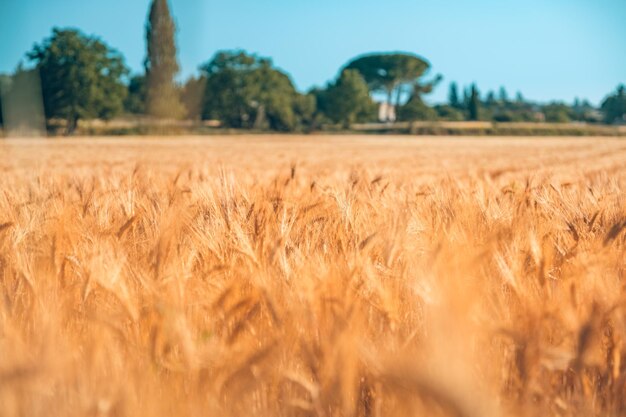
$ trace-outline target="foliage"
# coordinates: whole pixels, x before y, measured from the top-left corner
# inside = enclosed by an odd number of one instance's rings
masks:
[[[614,94],[606,98],[601,105],[601,109],[604,114],[606,123],[626,123],[626,88],[624,85],[620,85]]]
[[[419,95],[414,95],[406,104],[399,107],[397,117],[399,121],[418,121],[435,120],[437,117],[437,111],[425,104]]]
[[[124,107],[125,111],[131,114],[145,114],[146,108],[145,109],[146,97],[146,77],[143,75],[136,75],[131,77],[129,83],[127,96],[124,103]]]
[[[175,25],[171,16],[167,0],[153,0],[152,3],[146,28],[147,56],[145,61],[146,83],[146,113],[153,117],[174,119],[183,117],[185,110],[180,101],[180,92],[175,84],[174,79],[179,70],[176,54],[175,35]]]
[[[273,67],[270,59],[247,54],[243,51],[222,51],[217,53],[213,59],[201,68],[207,80],[202,115],[203,119],[218,119],[226,126],[234,128],[265,129],[287,131],[296,129],[301,121],[297,111],[310,106],[310,99],[302,99],[287,75]]]
[[[468,112],[468,116],[469,120],[474,121],[480,120],[480,98],[478,90],[476,84],[472,84],[469,96],[467,108]]]
[[[199,120],[201,119],[204,96],[206,88],[206,77],[195,77],[191,76],[187,81],[182,88],[181,97],[181,101],[185,109],[186,118],[194,120]]]
[[[545,116],[545,121],[553,123],[569,123],[572,119],[572,111],[570,107],[563,103],[555,103],[550,104],[543,107],[543,112]]]
[[[462,111],[455,107],[448,105],[440,105],[433,107],[437,114],[437,119],[445,121],[462,121],[465,119],[465,115]]]
[[[336,82],[329,85],[327,89],[322,93],[318,103],[321,111],[334,123],[340,123],[347,127],[356,122],[367,118],[371,111],[373,105],[366,82],[358,71],[351,69],[345,69],[340,75]]]
[[[458,108],[462,105],[461,104],[460,98],[458,92],[458,86],[456,82],[451,82],[449,88],[448,101],[450,106],[454,108]]]
[[[401,53],[376,53],[355,58],[347,65],[345,69],[354,69],[360,72],[372,92],[384,92],[387,96],[387,103],[399,108],[404,97],[411,97],[429,93],[440,80],[440,75],[428,82],[421,82],[420,80],[430,68],[430,64],[424,59],[416,55]]]
[[[40,74],[45,114],[47,118],[60,118],[67,121],[67,134],[74,133],[78,120],[94,118],[110,119],[122,111],[127,89],[122,80],[128,72],[121,55],[96,38],[87,36],[76,30],[64,30],[55,28],[50,38],[35,46],[28,56],[34,62]]]

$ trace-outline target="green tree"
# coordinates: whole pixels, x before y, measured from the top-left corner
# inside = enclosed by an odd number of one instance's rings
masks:
[[[377,53],[356,58],[347,65],[345,69],[353,69],[359,71],[372,92],[381,92],[386,94],[388,105],[395,105],[397,109],[404,98],[429,93],[440,80],[440,75],[430,82],[421,82],[420,80],[430,68],[430,64],[425,60],[417,55],[401,53],[382,54]]]
[[[297,111],[302,99],[286,74],[274,68],[270,59],[247,54],[243,51],[222,51],[217,53],[213,59],[202,67],[206,82],[202,119],[219,119],[226,127],[264,129],[287,131],[296,129],[300,123]]]
[[[476,84],[472,84],[469,95],[468,108],[468,115],[470,120],[475,121],[480,120],[480,97],[478,89]]]
[[[415,95],[410,98],[408,102],[398,108],[397,117],[399,121],[418,121],[435,120],[437,117],[437,112],[426,104],[423,101],[419,95]]]
[[[486,98],[485,103],[488,107],[492,107],[496,105],[497,103],[496,97],[494,91],[490,90],[487,94]]]
[[[506,103],[509,101],[508,94],[504,86],[503,85],[500,89],[498,98],[500,102],[505,103]]]
[[[604,114],[605,122],[610,123],[626,123],[626,88],[624,85],[620,85],[617,89],[615,93],[606,98],[601,105],[601,110]]]
[[[182,88],[181,96],[181,100],[186,112],[186,118],[194,120],[198,120],[201,118],[202,108],[206,86],[206,77],[195,77],[191,76],[187,81]]]
[[[448,101],[450,106],[454,108],[458,108],[462,105],[461,104],[458,91],[458,86],[456,82],[451,82],[449,88]]]
[[[130,80],[128,86],[128,92],[124,104],[124,108],[127,113],[134,114],[145,114],[146,90],[146,77],[143,75],[134,75]]]
[[[170,12],[167,0],[153,0],[151,6],[146,27],[147,55],[145,62],[146,82],[146,113],[151,116],[159,118],[178,118],[184,116],[184,108],[180,101],[180,93],[174,79],[179,70],[176,54],[175,35],[176,28]]]
[[[323,94],[324,98],[321,104],[323,111],[328,118],[336,123],[342,123],[347,128],[362,117],[370,112],[373,102],[370,96],[368,87],[364,79],[358,71],[351,69],[345,69],[341,74],[335,83],[331,84]]]
[[[439,105],[434,108],[435,112],[436,111],[438,119],[449,121],[460,121],[464,120],[464,113],[457,108],[453,107],[449,105]]]
[[[40,75],[45,114],[47,118],[58,118],[66,120],[66,134],[73,133],[80,119],[98,118],[109,119],[120,113],[123,108],[123,103],[127,92],[123,80],[128,72],[121,55],[97,38],[87,36],[76,30],[63,30],[54,28],[50,38],[35,46],[28,56],[35,63]]]
[[[297,128],[308,131],[314,130],[316,127],[318,122],[317,117],[317,100],[315,94],[310,93],[306,94],[297,94],[294,101],[294,111],[296,115],[298,124]]]
[[[554,102],[543,107],[543,112],[545,116],[545,121],[553,123],[567,123],[571,121],[573,116],[572,111],[566,104],[562,103],[558,103]]]

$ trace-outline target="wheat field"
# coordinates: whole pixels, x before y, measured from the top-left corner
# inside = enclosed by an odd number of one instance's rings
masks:
[[[626,140],[583,138],[415,138],[384,136],[235,136],[207,138],[115,138],[36,141],[4,140],[0,150],[0,416],[304,416],[327,417],[464,416],[626,416]]]

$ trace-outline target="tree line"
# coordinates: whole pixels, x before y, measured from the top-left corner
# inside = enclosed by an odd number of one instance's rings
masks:
[[[519,93],[512,99],[503,87],[498,93],[492,91],[482,94],[476,84],[461,89],[454,82],[449,85],[448,103],[429,106],[423,99],[443,80],[440,75],[427,79],[430,63],[420,56],[406,53],[378,53],[358,57],[345,64],[336,79],[321,88],[314,88],[305,93],[298,92],[288,74],[275,67],[271,59],[239,50],[218,52],[200,68],[200,73],[180,85],[175,81],[179,70],[175,39],[176,28],[166,0],[152,0],[146,26],[147,50],[143,74],[131,75],[122,55],[99,38],[87,35],[76,29],[53,29],[51,36],[35,46],[26,56],[31,65],[29,70],[20,65],[13,76],[0,76],[0,125],[3,113],[2,103],[22,88],[23,81],[34,74],[40,78],[45,118],[50,124],[61,121],[67,134],[73,133],[81,120],[94,118],[108,120],[123,114],[163,119],[217,120],[225,127],[257,130],[296,131],[314,130],[330,124],[346,128],[356,122],[437,120],[458,121],[462,120],[508,122],[524,121],[626,123],[626,90],[623,85],[606,98],[598,110],[588,102],[577,100],[572,104],[557,102],[542,104],[529,102]],[[373,97],[380,97],[385,104],[385,112],[381,112]]]

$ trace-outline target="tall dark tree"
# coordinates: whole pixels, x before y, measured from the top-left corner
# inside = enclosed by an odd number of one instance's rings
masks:
[[[87,36],[76,30],[63,30],[55,28],[51,37],[35,47],[27,56],[36,63],[36,68],[40,75],[45,114],[47,118],[57,118],[66,120],[66,134],[73,133],[80,119],[98,118],[109,119],[121,112],[127,91],[123,80],[128,72],[121,55],[97,38]]]
[[[442,79],[439,75],[433,80],[426,82],[420,80],[430,68],[430,64],[424,59],[416,55],[403,53],[377,53],[359,57],[350,62],[345,69],[353,69],[360,72],[372,92],[381,92],[386,94],[388,104],[399,107],[403,99],[431,92],[435,85]]]
[[[471,94],[471,88],[469,87],[464,87],[463,90],[463,106],[466,110],[469,106]]]
[[[601,105],[601,109],[604,114],[605,120],[608,123],[626,123],[626,88],[624,85],[620,85],[614,94],[606,98]]]
[[[499,101],[503,103],[507,103],[509,100],[508,94],[505,87],[503,86],[501,86],[499,92],[499,98],[498,96]]]
[[[454,108],[459,108],[461,104],[458,91],[458,86],[456,82],[451,82],[449,88],[449,92],[448,97],[449,105]]]
[[[468,115],[470,120],[475,121],[479,120],[480,116],[480,97],[478,89],[476,84],[472,84],[470,91],[469,97],[468,110]]]
[[[167,0],[153,0],[150,10],[146,28],[147,56],[145,61],[146,81],[146,113],[151,116],[161,118],[178,118],[184,115],[184,109],[180,101],[180,93],[174,79],[179,70],[176,54],[175,34],[176,28],[170,12]]]

